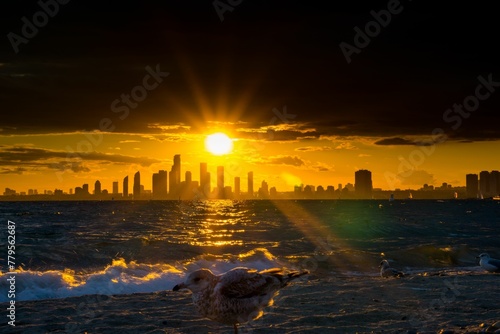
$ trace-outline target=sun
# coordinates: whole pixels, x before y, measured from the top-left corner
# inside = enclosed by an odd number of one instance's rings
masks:
[[[219,132],[210,135],[206,137],[205,142],[206,150],[215,155],[222,155],[227,154],[231,152],[233,147],[233,143],[231,139],[224,133]]]

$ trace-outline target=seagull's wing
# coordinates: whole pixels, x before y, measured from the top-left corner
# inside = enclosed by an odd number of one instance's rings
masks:
[[[400,277],[405,275],[403,272],[399,271],[394,268],[386,268],[381,270],[381,275],[386,277],[389,276],[396,276]]]
[[[280,287],[280,283],[278,279],[265,273],[262,274],[246,268],[236,268],[219,277],[219,281],[215,286],[214,291],[219,293],[224,296],[230,298],[248,298],[265,295],[270,292],[274,292]]]
[[[491,257],[488,262],[491,265],[495,266],[500,269],[500,260],[495,259],[491,259]]]
[[[396,269],[392,268],[391,267],[391,272],[392,270],[393,275],[398,276],[404,276],[404,273]]]

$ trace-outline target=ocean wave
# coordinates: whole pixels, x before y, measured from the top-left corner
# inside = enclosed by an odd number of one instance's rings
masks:
[[[16,284],[15,299],[19,301],[51,299],[73,297],[85,295],[110,295],[140,293],[147,293],[170,290],[183,279],[186,273],[201,268],[208,268],[218,275],[235,267],[244,266],[260,270],[275,267],[285,267],[284,262],[280,261],[265,248],[257,248],[243,254],[222,256],[208,254],[184,263],[168,264],[148,264],[132,261],[128,262],[121,258],[116,259],[102,270],[89,273],[77,273],[72,270],[55,270],[43,271],[21,270],[14,272]],[[7,280],[12,274],[3,272],[0,276],[0,290],[7,291],[9,287]],[[0,302],[8,302],[7,293],[1,293]]]

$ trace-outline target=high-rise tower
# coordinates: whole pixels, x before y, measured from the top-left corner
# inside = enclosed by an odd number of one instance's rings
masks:
[[[365,170],[359,170],[355,172],[355,189],[356,197],[361,198],[371,198],[372,196],[372,190],[373,188],[371,175],[372,177],[371,171]]]
[[[134,176],[133,193],[134,199],[139,199],[141,194],[140,174],[140,172],[139,171],[137,172],[136,172]]]

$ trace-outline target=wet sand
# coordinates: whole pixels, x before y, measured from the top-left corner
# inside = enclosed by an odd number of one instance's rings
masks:
[[[347,278],[310,275],[308,280],[297,282],[281,291],[275,299],[274,306],[268,307],[261,319],[240,326],[240,333],[438,333],[443,330],[451,333],[500,332],[490,326],[500,320],[500,274],[477,273],[464,275],[436,276],[426,276],[416,275],[399,279],[395,278],[365,277]],[[218,333],[232,333],[232,327],[218,324],[197,315],[188,292],[163,291],[155,293],[108,296],[97,295],[60,299],[16,302],[16,327],[9,327],[4,314],[0,333]],[[2,302],[1,307],[5,310],[8,305]]]

